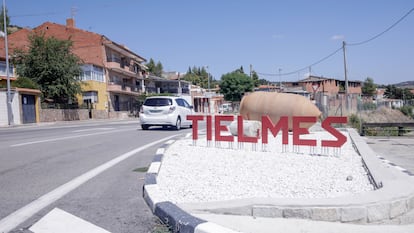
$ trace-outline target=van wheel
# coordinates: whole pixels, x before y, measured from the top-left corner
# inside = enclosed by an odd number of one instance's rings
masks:
[[[149,129],[149,125],[141,125],[142,130],[148,130]]]
[[[176,123],[175,128],[176,130],[180,130],[181,128],[181,121],[180,117],[178,117]]]

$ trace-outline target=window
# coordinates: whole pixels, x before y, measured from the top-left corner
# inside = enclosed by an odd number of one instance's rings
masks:
[[[140,68],[136,63],[133,67],[133,69],[135,73],[139,73],[140,72]]]
[[[172,100],[168,98],[149,98],[151,99],[146,99],[144,103],[145,106],[168,106],[172,105]]]
[[[4,61],[0,61],[0,75],[2,76],[6,76],[6,62]],[[14,76],[13,70],[14,70],[13,66],[9,63],[9,76],[12,77]]]
[[[176,99],[176,103],[180,106],[182,107],[189,108],[190,106],[186,100],[182,99]]]
[[[110,82],[113,84],[121,84],[121,78],[116,76],[111,76],[110,78]]]
[[[83,92],[83,102],[97,103],[98,101],[98,92],[96,91],[89,91],[87,92]]]
[[[86,64],[81,66],[82,70],[81,79],[83,81],[92,81],[105,82],[105,80],[104,71],[102,67],[97,66],[90,64]]]

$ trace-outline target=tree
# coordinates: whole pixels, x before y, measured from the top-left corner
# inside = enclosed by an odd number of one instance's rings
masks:
[[[269,81],[265,79],[260,79],[258,81],[260,86],[261,85],[268,85],[269,83]]]
[[[395,98],[396,94],[396,87],[393,85],[387,85],[386,87],[385,85],[384,97],[390,99],[391,99]]]
[[[146,65],[148,69],[146,70],[150,73],[154,73],[153,72],[155,69],[155,63],[153,59],[151,57],[149,61]]]
[[[4,6],[2,6],[0,16],[0,31],[4,31]],[[9,28],[10,23],[10,19],[8,15],[8,11],[6,7],[5,11],[6,13],[6,23],[7,33],[10,34],[10,32],[8,28]]]
[[[24,77],[20,77],[15,81],[10,84],[14,87],[27,88],[34,89],[38,89],[40,88],[38,84],[33,81],[32,79]]]
[[[394,85],[387,85],[384,93],[384,97],[391,99],[399,99],[406,100],[413,99],[414,97],[413,93],[411,93],[410,89],[406,88],[402,89],[403,88],[399,88]]]
[[[146,65],[148,68],[148,72],[158,77],[161,77],[163,72],[163,66],[161,62],[159,60],[156,64],[155,62],[151,57],[149,61]]]
[[[239,69],[235,70],[235,72],[238,72],[244,74],[244,70],[242,65]]]
[[[57,103],[64,104],[76,101],[76,95],[81,93],[81,88],[80,77],[82,73],[81,67],[81,60],[71,52],[72,48],[72,41],[68,40],[59,40],[53,37],[45,38],[44,35],[31,34],[28,39],[30,43],[27,51],[21,50],[16,50],[14,55],[13,62],[16,66],[16,71],[19,77],[26,77],[38,84],[42,93],[43,100],[50,99]]]
[[[253,81],[248,75],[238,72],[239,71],[234,71],[235,72],[225,74],[221,78],[220,89],[221,93],[223,93],[225,99],[229,101],[240,101],[243,96],[245,92],[249,92],[253,90],[253,85],[254,87]]]
[[[258,87],[260,84],[259,78],[258,74],[254,71],[252,71],[252,76],[254,87]]]
[[[194,66],[191,68],[189,67],[188,71],[182,78],[182,80],[188,81],[195,85],[199,86],[203,88],[208,88],[208,78],[210,78],[210,88],[214,88],[218,83],[210,73],[208,73],[205,67],[198,67]]]
[[[363,84],[362,89],[362,94],[368,96],[373,96],[375,95],[377,86],[375,84],[372,78],[368,77],[367,77]]]
[[[158,61],[155,67],[154,74],[159,77],[161,77],[163,72],[163,66],[161,62],[159,61]]]

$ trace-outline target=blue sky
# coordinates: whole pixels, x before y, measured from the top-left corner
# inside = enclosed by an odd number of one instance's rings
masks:
[[[185,72],[192,66],[206,66],[215,79],[242,66],[247,74],[251,65],[261,78],[273,81],[294,81],[304,78],[309,72],[307,67],[339,49],[344,41],[348,44],[357,43],[371,38],[389,27],[414,7],[413,0],[311,0],[287,0],[283,1],[261,0],[207,0],[203,1],[191,0],[71,0],[63,1],[49,0],[5,0],[11,20],[11,24],[33,28],[47,21],[64,24],[66,19],[71,16],[71,9],[75,9],[75,21],[78,28],[102,34],[119,44],[124,44],[136,53],[149,60],[151,58],[162,63],[165,71]],[[358,46],[347,46],[346,54],[349,80],[362,80],[369,76],[378,84],[391,84],[404,81],[414,80],[414,11],[402,21],[386,33],[374,40]],[[343,52],[339,51],[328,59],[311,67],[311,74],[320,76],[344,79]],[[302,71],[286,75],[302,68],[307,68]]]

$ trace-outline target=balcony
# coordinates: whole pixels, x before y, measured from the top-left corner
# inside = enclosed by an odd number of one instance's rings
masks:
[[[121,64],[117,62],[111,61],[113,62],[107,62],[107,67],[108,69],[118,73],[122,74],[126,76],[132,77],[136,77],[140,75],[132,71],[131,70],[129,66],[121,66]]]
[[[112,69],[121,69],[120,64],[120,63],[113,61],[109,62],[107,62],[107,68]]]
[[[131,87],[130,85],[124,84],[119,84],[111,82],[109,82],[107,88],[108,92],[130,95],[139,95],[141,92],[139,88],[135,87]]]

